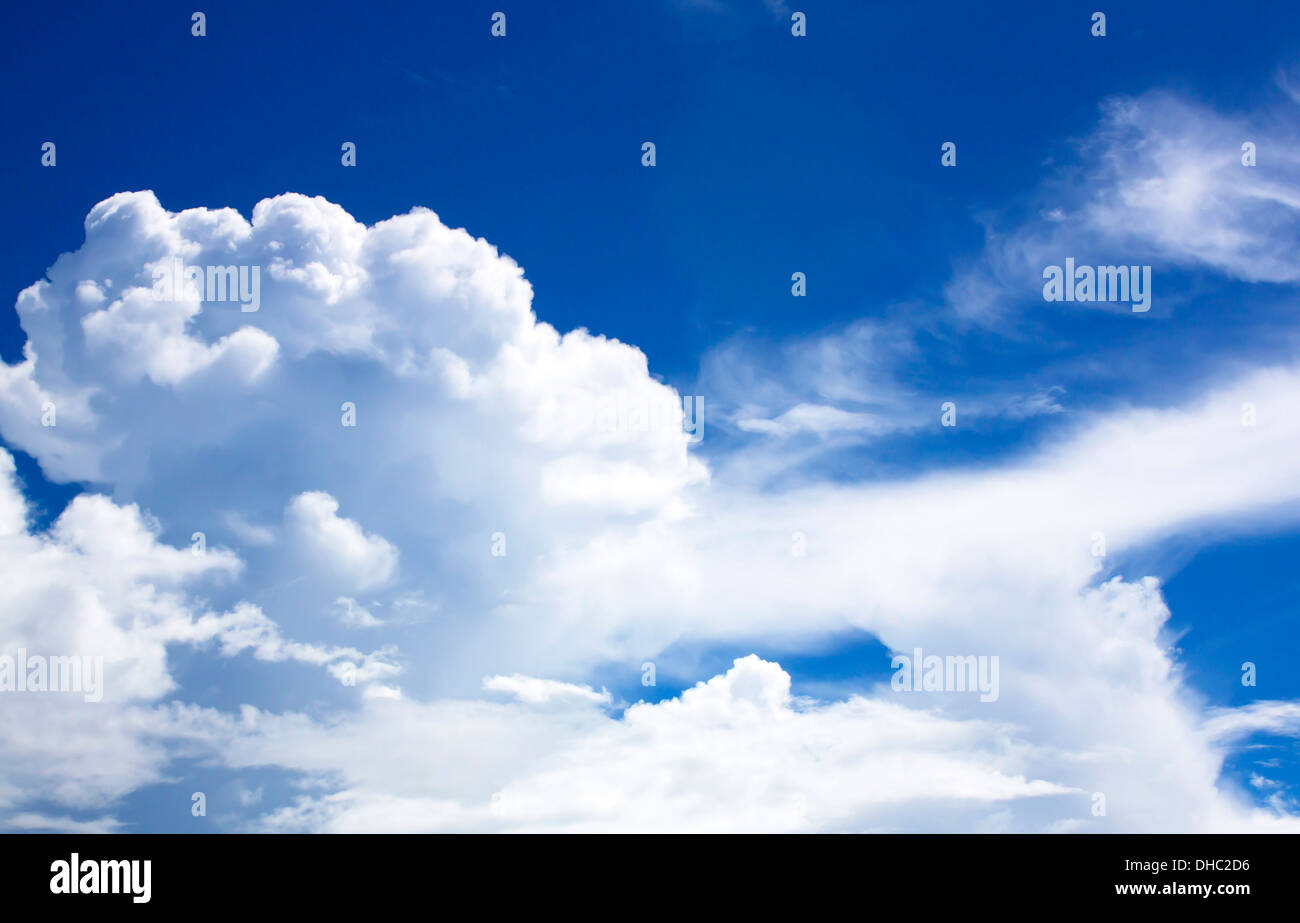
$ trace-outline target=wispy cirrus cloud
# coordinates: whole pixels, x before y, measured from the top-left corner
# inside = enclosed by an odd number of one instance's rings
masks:
[[[1300,163],[1294,99],[1281,99],[1255,113],[1224,113],[1166,91],[1152,91],[1138,96],[1109,98],[1102,104],[1100,124],[1077,144],[1078,163],[1055,170],[1034,194],[1026,217],[1006,223],[989,217],[984,251],[960,265],[945,291],[948,304],[958,317],[982,323],[1013,323],[1019,305],[1041,298],[1043,268],[1072,257],[1084,264],[1149,264],[1206,270],[1246,282],[1294,284],[1300,277],[1293,250],[1300,233]]]

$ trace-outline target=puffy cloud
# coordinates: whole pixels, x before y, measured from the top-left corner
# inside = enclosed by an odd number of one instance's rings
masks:
[[[356,589],[365,589],[389,582],[398,565],[398,551],[381,536],[365,534],[357,522],[337,516],[339,503],[325,492],[307,492],[292,498],[285,515],[286,525],[297,544],[299,552],[309,558],[312,564],[324,573],[340,579]]]
[[[292,806],[264,816],[260,827],[273,830],[321,829],[338,832],[378,829],[729,831],[839,829],[898,825],[902,808],[942,805],[950,818],[969,822],[983,811],[1023,799],[1055,798],[1083,803],[1082,793],[1017,774],[1027,755],[994,724],[953,721],[894,704],[857,697],[835,704],[794,703],[788,675],[777,665],[749,655],[726,672],[659,704],[635,704],[616,720],[599,711],[600,696],[574,694],[545,700],[561,707],[547,711],[452,702],[385,708],[326,733],[300,718],[258,716],[255,734],[224,743],[236,763],[289,760],[307,771],[339,767],[337,745],[363,755],[400,728],[417,736],[453,731],[473,721],[482,750],[471,754],[449,734],[441,750],[409,750],[400,762],[344,759],[345,786],[329,795],[302,797]],[[530,736],[507,755],[498,749],[526,721]],[[468,758],[472,767],[452,769]]]
[[[447,616],[448,643],[462,650],[461,669],[437,672],[431,681],[472,689],[484,673],[528,666],[471,659],[483,613],[522,598],[545,551],[557,540],[586,542],[607,529],[685,513],[688,490],[708,479],[680,426],[662,425],[682,410],[679,396],[650,377],[645,356],[632,347],[578,330],[561,335],[531,314],[531,289],[514,261],[422,208],[366,228],[333,203],[292,194],[259,202],[249,222],[230,209],[166,212],[151,193],[122,193],[91,209],[83,247],[58,259],[45,280],[24,291],[17,307],[29,339],[25,362],[0,368],[0,432],[34,454],[49,477],[106,483],[117,500],[140,503],[162,522],[245,552],[244,585],[213,593],[230,608],[246,597],[270,593],[277,622],[306,630],[341,596],[382,589],[367,610],[415,598]],[[121,332],[124,343],[142,339],[127,323],[161,326],[197,355],[244,328],[279,344],[274,362],[258,375],[225,375],[214,369],[165,376],[104,347],[103,333],[87,338],[85,318]],[[191,300],[179,305],[152,297],[154,270],[182,265],[261,267],[260,309],[250,314],[231,302]],[[655,425],[637,426],[607,412],[613,396]],[[57,427],[40,425],[40,408],[47,399],[59,407]],[[489,554],[498,533],[509,550],[503,559]]]
[[[83,494],[75,498],[45,533],[32,533],[16,483],[12,456],[0,449],[0,655],[14,659],[64,657],[99,658],[103,668],[94,697],[63,691],[40,692],[0,691],[5,714],[0,733],[0,811],[33,798],[77,808],[102,807],[143,784],[160,780],[173,752],[174,735],[164,729],[166,714],[155,705],[178,690],[168,659],[169,645],[214,646],[227,658],[249,650],[261,661],[293,660],[345,672],[352,669],[359,684],[398,671],[384,651],[374,653],[289,641],[261,610],[246,602],[225,613],[206,610],[194,591],[211,590],[240,576],[241,561],[226,548],[178,549],[158,542],[159,525],[133,505],[120,507],[101,495]],[[80,823],[28,811],[2,822],[20,829],[81,829]],[[103,819],[82,825],[88,830],[112,829],[115,821]]]

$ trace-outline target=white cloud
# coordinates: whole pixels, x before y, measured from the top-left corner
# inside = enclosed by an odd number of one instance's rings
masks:
[[[1167,94],[1151,93],[1137,99],[1112,100],[1106,108],[1104,122],[1094,143],[1105,146],[1099,160],[1105,172],[1092,180],[1096,193],[1080,214],[1086,226],[1121,245],[1157,254],[1159,258],[1189,265],[1201,264],[1247,281],[1300,282],[1300,272],[1288,242],[1300,234],[1300,162],[1294,133],[1274,126],[1258,132],[1254,119],[1227,117]],[[1242,162],[1244,142],[1254,143],[1264,166],[1246,167]]]
[[[610,704],[613,700],[607,691],[595,692],[591,687],[531,677],[516,674],[511,676],[494,676],[485,678],[482,685],[485,690],[506,693],[527,704],[544,704],[558,700],[576,698],[596,703]]]
[[[773,419],[745,416],[736,421],[740,430],[783,437],[802,432],[809,432],[820,435],[843,431],[857,431],[874,434],[888,431],[891,427],[875,414],[851,412],[828,406],[800,403]]]
[[[159,525],[134,506],[118,506],[104,496],[83,494],[75,498],[45,533],[32,534],[17,487],[12,456],[0,449],[0,654],[17,659],[21,648],[29,656],[100,657],[103,663],[102,700],[88,703],[81,694],[2,691],[4,715],[0,735],[0,823],[24,829],[82,829],[74,822],[22,810],[7,820],[3,812],[32,798],[81,809],[102,808],[141,785],[161,780],[170,758],[165,740],[175,741],[174,733],[161,729],[167,714],[154,705],[178,690],[168,659],[168,645],[204,646],[213,643],[224,657],[249,651],[265,662],[295,661],[334,668],[346,663],[358,664],[358,683],[397,671],[385,654],[289,641],[260,609],[245,602],[226,612],[207,611],[194,591],[211,591],[242,574],[242,563],[228,550],[210,547],[201,555],[158,542]],[[86,825],[86,830],[111,830],[114,821],[105,818]]]
[[[1203,728],[1209,738],[1217,742],[1231,742],[1249,735],[1263,732],[1300,737],[1300,703],[1285,701],[1270,701],[1266,700],[1235,708],[1217,708],[1210,711]]]
[[[992,324],[1006,318],[1015,303],[1042,298],[1043,269],[1072,257],[1080,264],[1155,264],[1153,310],[1166,310],[1172,292],[1161,286],[1160,266],[1207,269],[1248,282],[1297,283],[1300,273],[1291,244],[1300,232],[1300,138],[1293,129],[1295,101],[1288,99],[1254,113],[1230,116],[1166,92],[1154,91],[1135,97],[1116,97],[1104,101],[1100,125],[1080,144],[1084,164],[1064,182],[1046,184],[1037,191],[1039,219],[1006,229],[989,223],[986,246],[977,260],[960,268],[946,290],[947,301],[959,316]],[[1243,143],[1256,145],[1257,166],[1243,166]],[[1096,302],[1094,308],[1129,311],[1130,305]]]
[[[325,200],[287,194],[256,205],[251,223],[229,209],[166,213],[150,193],[115,195],[91,211],[85,244],[18,299],[29,340],[25,361],[0,368],[0,431],[57,478],[97,478],[114,496],[79,496],[46,536],[30,533],[7,455],[0,453],[0,618],[7,644],[104,653],[111,697],[99,712],[29,697],[15,702],[0,737],[0,808],[18,812],[28,791],[60,804],[95,809],[164,775],[173,756],[202,754],[229,768],[281,767],[323,786],[290,806],[266,805],[267,829],[991,829],[1220,830],[1287,825],[1216,782],[1240,716],[1206,715],[1183,681],[1163,629],[1169,615],[1155,579],[1105,579],[1091,537],[1103,530],[1112,561],[1168,536],[1294,521],[1300,502],[1293,461],[1300,449],[1300,371],[1261,369],[1174,408],[1078,417],[1069,432],[1004,464],[859,485],[816,482],[778,493],[705,468],[674,428],[610,432],[594,424],[593,409],[614,393],[657,407],[681,404],[633,347],[578,330],[563,336],[531,315],[531,290],[514,261],[422,209],[367,228]],[[597,669],[635,674],[651,658],[663,674],[702,680],[691,658],[704,648],[802,647],[851,631],[872,633],[894,650],[1000,656],[1002,694],[994,704],[961,695],[903,696],[886,689],[815,703],[794,697],[779,665],[748,657],[676,698],[610,715],[611,697],[585,683]],[[198,707],[168,669],[168,644],[261,663],[318,665],[345,685],[321,718],[248,706],[236,714]],[[138,295],[152,264],[178,255],[188,262],[263,265],[262,310],[250,315],[220,304],[166,306]],[[845,351],[824,351],[817,393],[850,414],[897,410],[906,391],[874,395]],[[322,616],[363,589],[366,613],[418,609],[424,621],[371,625],[385,645],[368,653],[334,643],[347,627]],[[244,327],[250,344],[275,342],[274,360],[258,365],[228,339]],[[209,534],[206,556],[161,541],[170,529]],[[1055,412],[1053,391],[1002,406],[1003,413]],[[879,330],[855,341],[862,354],[888,349]],[[1092,818],[1087,795],[1106,793],[1108,817]],[[58,426],[39,425],[44,400],[59,404]],[[753,395],[755,406],[781,407],[777,388]],[[339,425],[343,402],[356,404],[357,427]],[[1258,425],[1240,424],[1244,400],[1257,405]],[[792,555],[792,533],[804,533],[808,554]],[[256,525],[284,520],[284,540]],[[135,338],[155,344],[158,356],[132,350]],[[1281,728],[1283,711],[1256,718]]]
[[[338,597],[334,603],[334,610],[336,618],[344,625],[356,628],[371,628],[378,627],[384,624],[354,599],[347,597]]]
[[[948,817],[965,822],[1014,801],[1048,798],[1083,803],[1083,794],[1018,774],[1028,752],[1004,738],[1008,729],[983,722],[956,722],[896,704],[857,698],[834,704],[795,703],[789,695],[790,678],[778,666],[751,656],[737,660],[729,671],[659,704],[636,704],[618,720],[604,713],[602,696],[571,694],[544,698],[552,709],[537,711],[533,702],[504,706],[477,702],[385,703],[328,730],[299,716],[252,715],[214,735],[214,743],[236,767],[286,763],[308,773],[343,773],[344,787],[263,815],[261,829],[349,832],[364,830],[777,830],[850,829],[874,823],[889,827],[902,823],[900,809],[941,806]],[[940,823],[932,816],[913,824],[913,830]],[[442,742],[433,749],[425,744],[433,734]]]
[[[916,364],[918,332],[907,325],[917,321],[909,306],[899,306],[899,316],[887,321],[858,321],[808,337],[786,339],[775,348],[740,336],[710,351],[704,358],[700,389],[708,395],[713,431],[729,423],[738,433],[758,435],[718,460],[715,475],[727,483],[769,484],[779,478],[805,480],[821,453],[868,445],[884,438],[915,435],[932,428],[949,400],[957,406],[963,428],[983,428],[1066,411],[1060,402],[1065,390],[1056,385],[1025,391],[1023,383],[980,380],[963,371],[963,384],[938,391],[928,384],[907,382],[908,367]]]
[[[309,558],[312,566],[330,577],[340,579],[347,585],[357,589],[365,589],[388,583],[398,566],[398,551],[381,536],[365,534],[357,522],[338,516],[339,503],[325,492],[314,491],[300,494],[292,499],[285,513],[286,527],[297,543],[299,552]]]
[[[224,517],[224,523],[238,540],[248,547],[259,547],[271,545],[275,542],[275,533],[269,528],[248,522],[245,518],[236,512],[227,512]]]

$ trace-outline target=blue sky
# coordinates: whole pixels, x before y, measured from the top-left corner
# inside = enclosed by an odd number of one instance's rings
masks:
[[[190,619],[252,601],[288,640],[391,652],[403,672],[375,683],[433,711],[387,725],[308,656],[216,652],[222,639],[169,625],[165,680],[129,701],[161,722],[112,778],[81,786],[71,765],[14,781],[22,797],[0,793],[0,823],[27,829],[390,829],[401,805],[432,827],[475,827],[493,793],[522,806],[515,828],[638,829],[649,821],[616,808],[529,812],[563,766],[584,765],[586,750],[545,752],[534,775],[487,792],[375,775],[331,756],[331,740],[375,740],[448,721],[439,702],[472,700],[482,675],[529,675],[609,694],[605,722],[636,701],[663,702],[724,673],[736,688],[782,682],[771,669],[731,663],[754,653],[824,708],[888,693],[891,654],[912,629],[1043,668],[996,717],[1017,748],[1070,749],[1068,707],[1033,701],[1058,675],[1029,618],[1014,618],[1015,642],[976,612],[1054,603],[1042,587],[973,574],[954,591],[973,611],[924,614],[943,503],[918,487],[916,532],[893,502],[914,484],[990,497],[1005,473],[1068,470],[1068,458],[1118,458],[1134,441],[1106,443],[1113,433],[1160,433],[1205,401],[1289,401],[1296,395],[1237,384],[1296,362],[1295,194],[1300,9],[1289,3],[1126,4],[1107,10],[1107,36],[1090,35],[1092,4],[848,4],[707,0],[507,6],[507,36],[490,36],[497,0],[423,5],[317,3],[309,12],[240,3],[206,5],[207,36],[191,37],[188,13],[152,4],[67,12],[30,5],[14,10],[5,36],[1,190],[12,220],[0,288],[14,298],[87,240],[87,213],[114,194],[150,189],[164,210],[235,208],[247,223],[257,202],[289,192],[323,198],[366,227],[423,206],[522,266],[537,321],[626,343],[644,353],[589,358],[627,386],[704,396],[706,434],[698,447],[657,444],[593,494],[597,512],[532,500],[556,484],[529,480],[552,460],[564,485],[602,468],[577,456],[533,461],[529,411],[502,410],[527,393],[572,397],[544,371],[514,374],[454,320],[426,332],[401,303],[416,282],[368,292],[366,304],[421,346],[448,344],[484,382],[479,415],[421,417],[428,381],[390,382],[398,359],[344,340],[342,312],[317,336],[307,295],[279,330],[279,289],[252,315],[280,343],[273,370],[239,382],[158,371],[143,354],[98,367],[64,314],[67,348],[87,369],[37,381],[50,392],[102,389],[65,466],[42,436],[0,414],[0,445],[13,453],[36,535],[83,489],[156,517],[157,542],[186,550],[196,522],[243,563],[237,575],[184,589]],[[1260,445],[1257,494],[1228,487],[1237,462],[1180,463],[1239,435],[1201,442],[1172,433],[1138,452],[1114,504],[1134,510],[1099,570],[1061,597],[1076,602],[1113,577],[1130,589],[1152,575],[1170,615],[1144,656],[1169,658],[1158,707],[1233,725],[1233,747],[1201,749],[1189,731],[1163,752],[1116,760],[1155,783],[1165,762],[1223,761],[1196,821],[1200,830],[1295,814],[1299,499],[1286,490],[1287,433]],[[900,796],[881,809],[818,802],[815,782],[774,779],[763,792],[806,791],[822,829],[1091,829],[1087,809],[1057,808],[1091,787],[1037,755],[999,764],[975,745],[942,756],[998,775],[987,798]],[[745,600],[746,575],[774,567],[732,549],[769,526],[784,546],[801,506],[832,516],[810,541],[862,542],[862,564],[847,550],[789,596]],[[1064,260],[1154,265],[1153,310],[1045,303],[1040,270]],[[385,408],[371,456],[333,450],[334,431],[290,430],[271,405],[297,415],[317,391],[329,410],[356,392]],[[295,556],[293,535],[338,524],[325,507],[290,503],[310,490],[331,495],[359,563],[358,591],[332,590]],[[893,570],[922,584],[906,599],[873,594],[875,566],[890,549],[868,522],[832,521],[859,500],[885,508],[914,554]],[[239,738],[235,716],[250,703],[304,736],[303,754]],[[421,618],[387,618],[371,639],[320,612],[336,595],[383,613],[428,606]],[[469,554],[497,520],[512,522],[509,578]],[[27,335],[11,300],[0,312],[0,359],[18,369]],[[503,727],[534,727],[557,747],[579,718],[502,714]],[[288,211],[283,240],[320,220],[325,250],[343,239],[343,218]],[[212,344],[239,326],[207,304],[186,331]],[[1132,811],[1120,830],[1169,830],[1173,806]],[[736,611],[701,621],[690,605],[673,614],[675,589]],[[1083,667],[1056,690],[1061,702],[1099,693]],[[932,719],[981,722],[987,713],[945,700]],[[187,812],[193,790],[224,793],[206,820]],[[1162,732],[1115,731],[1114,750],[1165,739]],[[484,733],[483,752],[529,746],[502,729]],[[1110,753],[1104,716],[1080,753]],[[713,525],[675,533],[681,503]],[[1259,143],[1258,167],[1234,163],[1246,140]],[[145,342],[153,328],[128,326],[112,343]],[[939,426],[941,402],[956,401],[959,426]],[[557,362],[586,369],[586,340]],[[808,36],[790,36],[791,11],[807,12]],[[40,165],[42,142],[57,142],[57,168]],[[357,143],[357,167],[340,166],[342,142]],[[957,167],[940,166],[942,142],[957,143]],[[1258,687],[1241,686],[1242,662],[1258,665]],[[659,663],[658,685],[642,685],[643,660]],[[807,273],[808,296],[791,297],[794,271]],[[657,165],[641,166],[641,142],[655,142]],[[522,629],[521,611],[561,628]],[[140,225],[163,220],[133,200]],[[617,615],[623,595],[651,600]],[[81,280],[51,274],[52,292]],[[776,808],[762,828],[786,829]]]

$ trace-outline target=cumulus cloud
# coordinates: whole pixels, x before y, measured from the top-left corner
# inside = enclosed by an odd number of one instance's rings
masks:
[[[171,644],[215,649],[228,658],[249,650],[259,661],[293,661],[339,670],[352,666],[360,682],[397,671],[385,654],[290,641],[260,609],[245,602],[224,613],[207,609],[198,593],[234,579],[243,571],[241,562],[229,549],[207,548],[202,555],[158,542],[159,525],[133,505],[121,507],[102,495],[83,494],[75,498],[45,533],[33,533],[16,482],[12,456],[0,449],[0,654],[18,661],[22,657],[102,657],[102,685],[98,702],[65,691],[35,692],[3,691],[5,719],[0,725],[0,813],[33,797],[79,808],[102,806],[143,784],[161,779],[170,755],[155,733],[160,719],[154,705],[178,690],[167,656]],[[23,829],[75,829],[60,818],[45,819],[31,811],[15,814],[14,825]],[[112,828],[110,819],[87,824],[86,829]]]
[[[329,735],[299,717],[257,716],[256,734],[226,743],[237,763],[287,759],[308,772],[338,765],[336,743],[357,754],[369,753],[379,737],[401,728],[415,737],[475,725],[474,751],[448,737],[442,750],[408,750],[401,761],[346,760],[344,787],[323,796],[307,796],[259,821],[262,829],[352,831],[367,829],[599,830],[690,831],[849,829],[897,824],[906,807],[940,806],[968,823],[982,812],[1022,799],[1055,798],[1082,801],[1081,793],[1018,774],[1026,754],[1005,739],[1006,729],[982,722],[956,722],[898,705],[856,697],[842,703],[795,703],[790,694],[790,677],[777,665],[752,656],[738,659],[728,671],[659,704],[635,704],[616,720],[597,707],[604,699],[586,694],[546,699],[563,707],[546,711],[468,703],[408,704],[350,722]],[[529,733],[507,756],[500,747],[524,725]]]
[[[339,503],[327,493],[317,491],[300,494],[292,499],[285,513],[286,527],[299,545],[299,551],[324,572],[341,579],[357,589],[365,589],[388,582],[397,568],[398,551],[381,536],[365,534],[357,522],[338,516]]]

